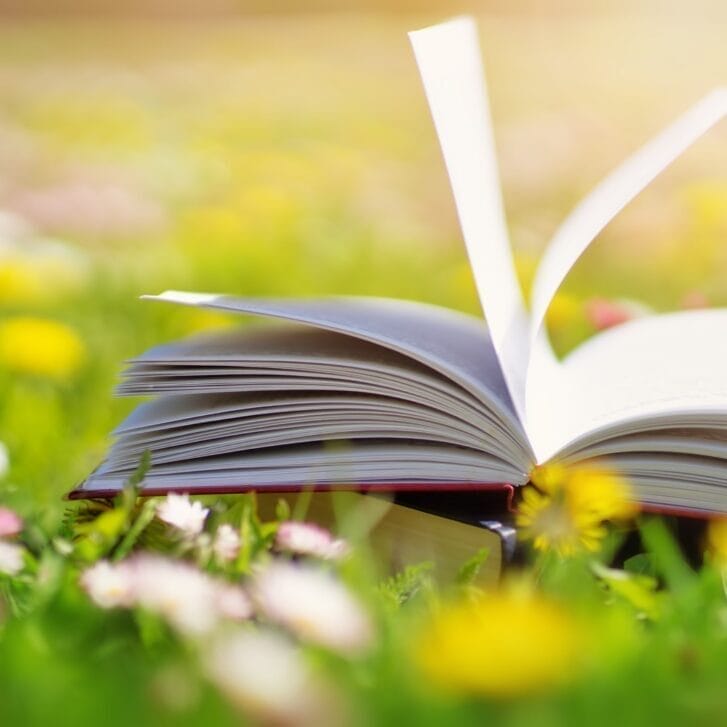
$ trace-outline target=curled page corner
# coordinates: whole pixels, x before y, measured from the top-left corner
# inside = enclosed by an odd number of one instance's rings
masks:
[[[517,277],[507,230],[497,166],[496,153],[476,26],[473,18],[463,16],[409,34],[447,169],[462,230],[479,297],[498,359],[518,416],[524,425],[525,374],[527,367],[528,318]]]

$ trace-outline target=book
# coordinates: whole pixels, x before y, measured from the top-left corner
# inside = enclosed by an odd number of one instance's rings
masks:
[[[505,564],[513,558],[516,544],[516,533],[513,527],[499,520],[482,519],[485,512],[489,517],[502,512],[503,501],[493,494],[485,499],[478,492],[409,492],[387,493],[383,496],[349,491],[325,491],[304,494],[260,492],[256,496],[257,511],[264,522],[275,519],[281,498],[286,502],[291,512],[300,513],[305,519],[352,538],[356,542],[362,540],[377,556],[376,562],[391,572],[402,572],[406,567],[426,564],[430,576],[442,582],[451,582],[459,578],[474,557],[478,563],[472,573],[472,581],[481,586],[495,584]],[[303,498],[303,507],[299,508],[298,496]]]
[[[534,466],[555,460],[571,465],[598,457],[623,474],[644,507],[700,514],[727,512],[727,326],[727,309],[696,310],[638,318],[595,336],[560,361],[551,350],[545,323],[547,307],[573,264],[605,225],[656,176],[727,113],[727,88],[710,93],[622,164],[576,207],[548,244],[536,273],[529,310],[518,284],[503,211],[491,123],[475,23],[465,17],[411,33],[411,40],[445,161],[485,320],[441,307],[410,301],[374,298],[268,299],[169,291],[149,300],[253,316],[263,323],[158,346],[131,361],[118,393],[156,398],[140,405],[117,429],[107,460],[70,496],[103,498],[118,491],[148,449],[152,464],[143,484],[144,492],[295,492],[302,488],[440,492],[442,502],[460,492],[510,491],[527,483]]]

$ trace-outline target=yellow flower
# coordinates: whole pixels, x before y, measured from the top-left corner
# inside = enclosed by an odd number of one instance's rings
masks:
[[[20,261],[2,261],[0,265],[0,303],[11,304],[19,302],[23,304],[31,303],[44,298],[46,290],[41,277],[35,268]]]
[[[707,536],[709,547],[716,561],[720,566],[727,567],[727,518],[724,517],[711,520],[708,526]]]
[[[582,550],[597,551],[606,533],[604,521],[627,519],[636,515],[638,509],[624,480],[612,471],[595,464],[591,464],[568,468],[558,463],[536,467],[531,474],[531,481],[535,487],[525,487],[516,517],[516,522],[524,539],[531,539],[537,550],[554,550],[565,557]]]
[[[62,380],[69,378],[78,370],[85,358],[85,348],[82,341],[74,330],[63,324],[52,320],[29,317],[15,317],[0,322],[0,366],[17,373],[27,373]]]
[[[31,305],[48,303],[61,296],[77,289],[86,281],[89,267],[88,260],[80,252],[68,245],[56,241],[22,239],[21,243],[12,243],[6,242],[0,246],[0,304],[19,305]]]
[[[571,327],[582,322],[584,318],[583,306],[581,301],[574,296],[564,293],[558,293],[553,299],[547,311],[546,318],[549,329],[557,332]]]
[[[572,615],[553,602],[532,591],[496,591],[475,601],[462,601],[444,607],[433,619],[417,644],[414,657],[430,681],[448,691],[477,696],[508,698],[536,692],[562,683],[575,673],[583,643],[581,628]]]

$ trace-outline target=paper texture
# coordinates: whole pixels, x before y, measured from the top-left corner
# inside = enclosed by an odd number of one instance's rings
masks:
[[[496,154],[476,27],[472,18],[459,18],[452,21],[409,33],[446,165],[467,249],[482,307],[510,394],[520,418],[524,418],[525,374],[527,362],[527,317],[509,243],[497,169]]]

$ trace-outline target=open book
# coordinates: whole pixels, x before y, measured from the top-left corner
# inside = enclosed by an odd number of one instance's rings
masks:
[[[607,223],[657,175],[727,113],[727,89],[714,91],[643,147],[602,182],[563,223],[546,250],[538,269],[529,312],[517,281],[503,213],[489,113],[475,25],[465,17],[410,34],[447,167],[466,244],[486,320],[416,302],[368,298],[254,299],[170,291],[150,299],[255,316],[276,321],[153,348],[132,362],[119,389],[123,395],[157,395],[137,408],[115,432],[116,440],[104,464],[73,495],[80,498],[117,492],[148,448],[153,458],[144,488],[155,493],[171,489],[201,492],[257,490],[288,491],[308,485],[324,487],[465,489],[497,484],[524,485],[534,465],[556,459],[570,464],[599,456],[624,473],[642,502],[657,508],[709,512],[727,512],[727,310],[691,311],[638,319],[596,336],[559,361],[552,352],[543,322],[548,305],[573,264]]]

